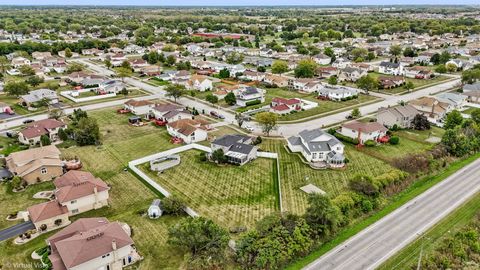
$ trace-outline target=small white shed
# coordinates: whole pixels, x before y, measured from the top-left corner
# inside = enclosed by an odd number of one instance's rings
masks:
[[[162,216],[162,211],[160,207],[161,206],[161,202],[160,199],[154,199],[152,203],[148,209],[148,214],[149,218],[154,219],[156,219]]]

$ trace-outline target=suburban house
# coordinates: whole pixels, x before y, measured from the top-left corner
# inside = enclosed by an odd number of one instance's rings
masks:
[[[237,89],[235,94],[236,96],[236,104],[240,106],[245,107],[257,102],[260,103],[264,102],[265,100],[264,94],[264,90],[257,88],[249,86]]]
[[[152,108],[151,112],[151,116],[152,116],[157,120],[163,121],[166,122],[172,122],[183,119],[191,119],[192,117],[191,113],[180,106],[168,103],[164,104],[159,104]]]
[[[343,154],[344,152],[344,145],[335,137],[319,128],[311,130],[303,130],[296,136],[288,137],[287,142],[288,148],[293,152],[300,152],[308,162],[315,163],[319,162],[327,164],[332,167],[343,167],[345,158]]]
[[[264,80],[265,77],[265,73],[259,72],[254,71],[246,70],[240,78],[245,80],[254,81],[260,81]]]
[[[332,67],[329,66],[325,67],[318,67],[316,70],[316,75],[320,78],[330,78],[331,76],[335,76],[338,74],[338,70],[336,67]]]
[[[292,88],[296,90],[304,92],[309,93],[317,92],[321,86],[321,84],[318,80],[309,78],[295,78],[297,79],[293,79],[289,80],[289,84],[290,88]]]
[[[143,117],[148,118],[152,109],[155,105],[155,104],[150,101],[146,100],[137,100],[131,99],[124,103],[124,109],[128,110],[135,115]]]
[[[467,103],[467,96],[459,93],[445,92],[444,93],[440,93],[434,96],[438,101],[444,102],[450,104],[452,108],[458,110],[462,110]]]
[[[11,60],[11,64],[13,68],[17,69],[22,66],[26,65],[30,65],[31,63],[32,62],[28,59],[23,57],[16,57]]]
[[[258,147],[252,145],[252,138],[248,136],[236,134],[234,135],[225,135],[211,142],[211,146],[212,152],[221,148],[226,157],[228,162],[239,165],[243,165],[248,162],[256,158],[257,154]]]
[[[358,96],[359,93],[357,89],[349,87],[343,86],[334,85],[322,84],[321,87],[318,92],[319,96],[330,100],[341,101],[342,99],[351,98]]]
[[[192,75],[188,81],[187,81],[186,85],[188,89],[194,89],[202,92],[213,89],[213,82],[209,77],[202,75]]]
[[[28,94],[20,96],[21,103],[25,106],[29,106],[33,105],[33,104],[43,100],[48,100],[49,104],[57,104],[59,101],[57,94],[55,91],[48,89],[36,89],[38,90],[33,90],[28,93]]]
[[[12,153],[6,157],[6,165],[8,169],[13,175],[21,177],[28,185],[39,182],[51,180],[63,174],[63,165],[60,157],[61,153],[53,144],[48,146],[45,146]]]
[[[99,86],[96,91],[97,91],[98,94],[104,94],[113,93],[117,94],[127,87],[126,86],[122,81],[116,80],[106,80],[99,84]]]
[[[377,115],[377,122],[389,128],[395,125],[400,128],[412,128],[412,122],[415,116],[420,112],[412,106],[407,104],[403,106],[401,105],[396,106],[387,108],[379,108]]]
[[[51,142],[55,142],[59,139],[58,134],[59,130],[68,126],[61,121],[53,119],[45,119],[26,124],[28,125],[18,133],[18,139],[22,144],[33,145],[39,144],[41,141],[41,136],[44,135],[48,136]]]
[[[303,106],[302,100],[295,98],[288,99],[276,97],[272,99],[270,110],[272,112],[280,114],[284,114],[289,113],[293,111],[301,111]]]
[[[404,66],[399,63],[388,62],[382,61],[379,65],[379,67],[378,72],[383,74],[399,76],[400,75],[404,75],[404,71],[403,67]]]
[[[446,115],[451,109],[451,105],[448,103],[439,101],[433,97],[423,97],[410,101],[409,104],[416,108],[421,114],[426,116],[429,121],[433,123],[437,123],[441,122]]]
[[[288,79],[285,77],[278,75],[270,74],[266,74],[264,80],[263,78],[263,82],[272,86],[277,87],[287,87],[288,85]]]
[[[180,139],[185,143],[188,144],[202,141],[207,139],[207,130],[210,128],[207,122],[202,120],[186,119],[181,119],[176,121],[170,122],[167,125],[167,131],[172,137]]]
[[[409,78],[422,79],[429,79],[433,77],[434,75],[432,71],[425,67],[421,66],[415,66],[413,67],[405,67],[405,76]]]
[[[340,81],[355,82],[363,76],[367,75],[367,71],[358,68],[350,67],[349,66],[339,70],[338,80]]]
[[[50,247],[51,253],[48,257],[52,264],[52,270],[90,270],[94,269],[111,270],[119,270],[132,264],[141,259],[135,248],[134,243],[131,237],[131,228],[126,224],[115,222],[110,222],[105,218],[81,218],[45,240]]]
[[[68,217],[95,209],[98,209],[108,205],[109,193],[110,187],[100,179],[93,176],[90,172],[71,170],[54,180],[55,189],[54,192],[55,199],[50,201],[31,206],[27,209],[29,217],[38,231],[46,231],[70,224]]]
[[[387,76],[379,76],[378,79],[379,86],[384,89],[388,89],[395,88],[401,86],[405,84],[405,79],[401,76],[385,77]]]
[[[313,56],[312,57],[312,58],[317,64],[322,65],[326,65],[330,64],[331,60],[331,57],[321,53]]]
[[[463,95],[467,96],[467,99],[469,102],[478,103],[476,104],[480,103],[480,82],[475,82],[477,83],[469,84],[465,84],[463,87]]]
[[[381,124],[377,122],[361,122],[354,120],[356,121],[349,122],[342,125],[339,133],[350,138],[354,139],[358,139],[359,143],[362,144],[369,140],[376,141],[386,136],[387,128]]]

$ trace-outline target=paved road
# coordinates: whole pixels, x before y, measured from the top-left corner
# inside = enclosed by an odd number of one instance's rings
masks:
[[[324,270],[357,270],[374,269],[393,255],[425,232],[475,194],[480,191],[480,158],[412,200],[340,245],[304,268],[306,270],[320,269]]]
[[[19,235],[26,232],[27,231],[35,228],[32,222],[28,221],[28,222],[21,223],[8,228],[4,229],[0,231],[0,242],[5,240]]]

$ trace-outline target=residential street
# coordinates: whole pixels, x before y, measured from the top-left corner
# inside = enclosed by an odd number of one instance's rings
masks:
[[[0,232],[0,242],[26,232],[27,231],[35,228],[32,222],[28,221],[29,222],[24,222],[10,227],[2,230]]]
[[[335,269],[350,270],[357,270],[374,269],[438,222],[480,190],[480,159],[472,163],[428,190],[377,222],[359,233],[304,268],[308,270],[319,269],[331,270]]]

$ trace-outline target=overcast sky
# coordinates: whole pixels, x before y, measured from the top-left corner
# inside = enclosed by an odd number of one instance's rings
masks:
[[[398,5],[409,4],[429,4],[433,5],[452,4],[475,4],[479,5],[480,1],[476,0],[345,0],[341,1],[335,0],[264,0],[260,1],[256,0],[145,0],[141,1],[125,0],[0,0],[0,5],[152,5],[156,6],[189,5],[202,6],[221,5],[225,6],[232,5],[309,5],[380,5],[384,4],[389,5],[394,4]]]

